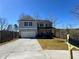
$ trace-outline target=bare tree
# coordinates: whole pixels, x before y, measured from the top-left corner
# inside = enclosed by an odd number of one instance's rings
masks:
[[[56,17],[49,17],[49,19],[52,23],[53,31],[53,33],[56,37],[56,27],[57,23],[56,25],[57,20]]]
[[[2,30],[6,29],[7,25],[7,23],[5,19],[4,18],[0,18],[0,30]]]
[[[36,16],[33,18],[38,19],[42,19],[39,13],[35,13],[34,15]]]
[[[66,26],[66,33],[69,34],[70,34],[70,30],[68,26]]]
[[[18,26],[17,24],[14,24],[14,29],[17,33],[19,27]]]
[[[10,23],[7,28],[8,31],[12,31],[12,25]]]
[[[74,16],[79,19],[79,5],[75,6],[72,10],[72,12],[73,16]]]
[[[74,30],[72,25],[68,25],[66,29],[66,32],[68,35],[69,33],[71,37],[74,37],[75,33],[75,28]]]
[[[0,32],[1,30],[0,35],[0,43],[2,40],[2,34],[3,34],[2,30],[5,30],[7,26],[7,23],[5,19],[0,17]]]

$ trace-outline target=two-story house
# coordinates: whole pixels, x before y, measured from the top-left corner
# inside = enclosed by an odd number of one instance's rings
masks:
[[[52,22],[48,20],[42,20],[34,19],[30,16],[25,16],[21,18],[20,17],[19,24],[19,32],[21,37],[28,37],[26,38],[31,37],[36,37],[36,35],[40,33],[44,33],[48,32],[48,33],[52,32]]]

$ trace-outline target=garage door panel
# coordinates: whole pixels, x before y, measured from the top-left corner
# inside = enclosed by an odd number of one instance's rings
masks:
[[[24,31],[26,32],[21,32],[21,36],[24,37],[35,37],[36,33],[35,31]]]

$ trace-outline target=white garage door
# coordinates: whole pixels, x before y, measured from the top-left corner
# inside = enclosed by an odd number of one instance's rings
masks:
[[[28,32],[25,31],[23,32],[21,32],[21,37],[35,37],[36,36],[36,32],[34,31],[26,31]]]

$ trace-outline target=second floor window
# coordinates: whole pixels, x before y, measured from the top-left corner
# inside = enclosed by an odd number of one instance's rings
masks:
[[[46,27],[48,27],[48,24],[45,24]]]
[[[28,22],[24,22],[24,26],[28,26]]]
[[[40,24],[40,27],[44,27],[44,24]]]
[[[29,26],[32,26],[32,22],[29,22]]]
[[[24,26],[32,26],[32,22],[24,22]]]

